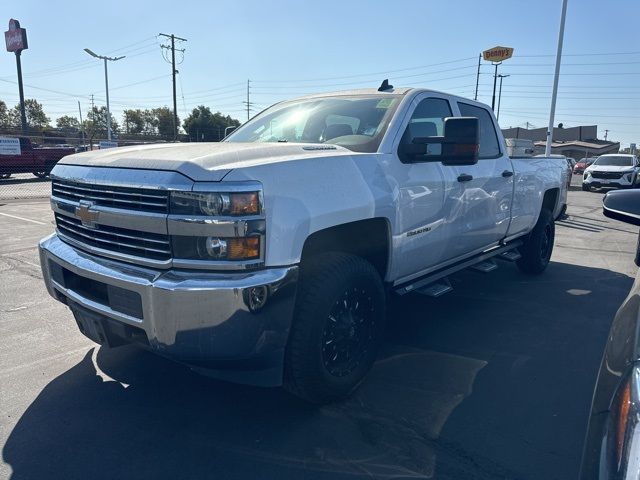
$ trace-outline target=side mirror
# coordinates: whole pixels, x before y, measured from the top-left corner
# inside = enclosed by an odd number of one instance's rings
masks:
[[[238,127],[234,126],[227,126],[225,129],[224,133],[224,137],[226,137],[231,133]]]
[[[640,226],[640,190],[630,190],[626,191],[611,191],[606,194],[603,199],[603,212],[606,217],[622,221],[634,225]],[[640,233],[639,235],[635,261],[636,265],[640,266]]]
[[[441,162],[445,165],[474,165],[478,162],[479,139],[479,123],[477,117],[452,117],[444,119],[444,136],[428,136],[428,132],[435,129],[432,122],[418,122],[409,124],[400,152],[412,162]]]

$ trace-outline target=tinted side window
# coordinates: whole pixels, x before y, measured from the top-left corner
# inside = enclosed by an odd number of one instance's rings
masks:
[[[497,136],[492,118],[486,109],[472,105],[458,102],[460,112],[462,117],[478,117],[480,130],[479,135],[480,139],[479,158],[493,158],[500,155],[500,150]]]
[[[411,117],[410,123],[420,123],[426,134],[422,136],[442,136],[444,133],[444,118],[452,116],[452,112],[448,101],[440,98],[428,98],[423,100],[418,104]]]

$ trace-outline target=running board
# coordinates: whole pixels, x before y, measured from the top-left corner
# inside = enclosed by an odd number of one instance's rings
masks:
[[[436,298],[441,296],[453,290],[453,288],[447,278],[444,279],[426,286],[422,287],[413,291],[417,293],[427,296]]]
[[[491,259],[489,260],[483,261],[474,265],[471,266],[470,269],[483,273],[488,273],[498,268],[498,265]]]
[[[454,264],[426,275],[409,283],[406,283],[393,289],[397,294],[402,295],[428,287],[442,279],[458,271],[484,263],[493,258],[502,258],[514,261],[520,258],[520,254],[514,250],[522,245],[522,240],[516,240],[506,245],[500,246],[484,252],[472,258],[460,261]],[[449,289],[445,290],[442,294],[452,290],[449,284]],[[436,287],[435,291],[441,290]]]
[[[523,256],[516,250],[518,249],[514,249],[500,254],[497,258],[504,260],[513,262],[518,260]]]

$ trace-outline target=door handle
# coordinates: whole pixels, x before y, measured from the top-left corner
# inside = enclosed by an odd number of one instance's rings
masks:
[[[509,170],[504,170],[502,173],[502,177],[508,178],[514,175],[513,171]]]
[[[465,182],[473,180],[473,176],[468,174],[460,174],[457,178],[458,182]]]

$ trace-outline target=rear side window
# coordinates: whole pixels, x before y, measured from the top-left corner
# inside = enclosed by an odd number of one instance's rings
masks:
[[[488,111],[483,108],[468,104],[459,102],[458,104],[460,111],[462,117],[475,117],[479,119],[480,137],[479,158],[493,158],[498,157],[501,153],[499,146],[498,139],[492,118]]]

